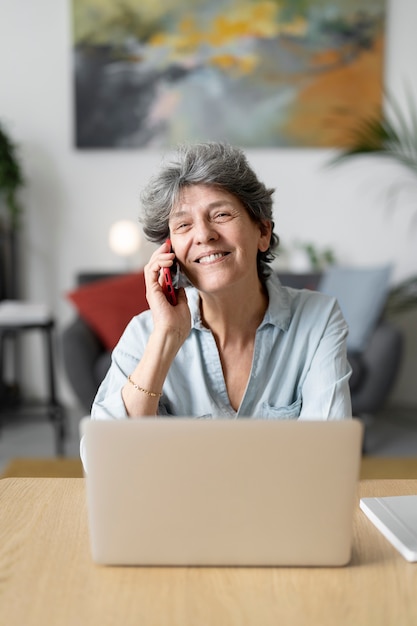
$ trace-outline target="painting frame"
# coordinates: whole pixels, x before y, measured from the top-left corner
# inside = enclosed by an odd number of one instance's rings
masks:
[[[115,4],[109,0],[72,0],[73,36],[72,43],[74,95],[74,142],[78,149],[166,148],[181,142],[221,140],[248,148],[318,147],[347,148],[358,120],[381,110],[383,95],[383,71],[386,11],[386,0],[286,0],[196,0],[191,4],[185,0],[166,0],[155,7],[153,0],[123,0]]]

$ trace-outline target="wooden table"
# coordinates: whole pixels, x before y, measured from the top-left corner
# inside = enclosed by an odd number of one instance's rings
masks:
[[[105,567],[92,564],[90,555],[83,479],[47,478],[8,478],[0,481],[0,624],[10,626],[42,626],[169,625],[188,626],[271,625],[370,626],[417,625],[417,565],[406,562],[375,528],[358,508],[355,515],[353,558],[349,566],[342,568],[161,568]],[[417,480],[381,480],[361,482],[359,496],[417,494]]]

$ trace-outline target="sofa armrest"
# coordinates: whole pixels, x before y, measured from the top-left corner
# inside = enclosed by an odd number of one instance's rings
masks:
[[[361,366],[363,370],[362,375],[363,379],[352,392],[352,403],[353,415],[358,416],[368,414],[372,414],[381,409],[393,386],[398,374],[403,350],[403,338],[400,330],[387,320],[382,320],[375,329],[366,348],[361,355]]]
[[[62,336],[62,341],[63,359],[67,376],[73,388],[85,411],[90,412],[92,401],[97,391],[99,383],[95,378],[93,374],[95,370],[97,361],[106,351],[105,347],[85,322],[78,316],[68,327],[64,329]]]

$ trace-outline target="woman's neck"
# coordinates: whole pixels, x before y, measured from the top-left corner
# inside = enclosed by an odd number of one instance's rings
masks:
[[[233,289],[222,295],[204,294],[200,293],[200,304],[202,321],[213,333],[220,348],[230,342],[244,343],[253,339],[257,329],[262,321],[268,306],[269,299],[266,287],[259,280],[255,288],[247,291],[244,295],[235,293]]]

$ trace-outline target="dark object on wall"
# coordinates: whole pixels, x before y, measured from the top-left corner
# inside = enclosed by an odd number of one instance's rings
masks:
[[[399,330],[389,321],[381,319],[362,353],[349,353],[348,357],[352,367],[352,375],[350,380],[353,414],[358,417],[375,413],[382,408],[396,379],[402,357],[402,336]],[[64,362],[68,378],[84,412],[89,413],[98,388],[110,365],[110,353],[92,330],[79,316],[65,329],[62,337]],[[320,280],[321,274],[284,274],[279,274],[282,283],[290,287],[316,289]],[[84,284],[90,280],[106,279],[116,274],[83,274],[78,277],[78,284]]]

